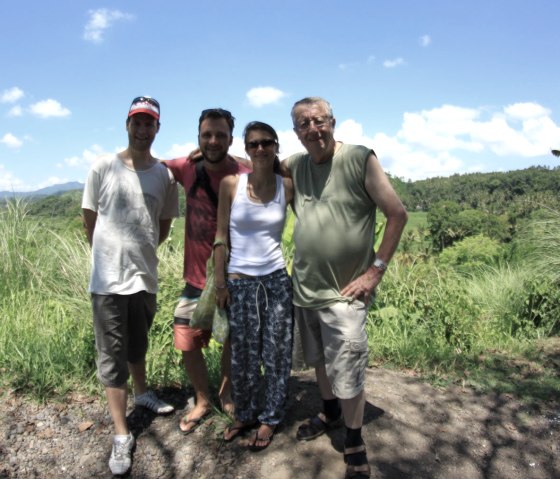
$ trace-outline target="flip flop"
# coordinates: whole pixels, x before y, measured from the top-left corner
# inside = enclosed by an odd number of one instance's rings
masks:
[[[249,442],[248,446],[247,446],[250,451],[254,452],[258,452],[263,450],[267,448],[271,443],[274,436],[274,428],[270,435],[265,437],[260,437],[257,430],[254,435]],[[256,445],[257,442],[264,442],[264,444],[259,446]]]
[[[224,432],[224,438],[223,438],[225,442],[231,442],[237,437],[244,434],[245,432],[250,430],[256,426],[256,423],[251,423],[249,424],[243,424],[243,425],[227,427]],[[225,438],[225,434],[226,432],[233,433],[233,435],[228,438]]]
[[[207,418],[210,414],[210,411],[207,411],[205,414],[197,418],[187,419],[187,415],[183,416],[180,422],[179,429],[183,435],[188,435],[194,432]],[[181,424],[187,425],[192,424],[194,425],[190,428],[184,431],[181,427]]]

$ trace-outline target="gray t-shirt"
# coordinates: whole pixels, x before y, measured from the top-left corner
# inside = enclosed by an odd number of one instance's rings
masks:
[[[83,196],[82,207],[98,213],[92,241],[92,267],[89,292],[99,294],[132,294],[143,290],[155,294],[157,290],[157,271],[158,259],[156,254],[159,238],[159,221],[178,217],[178,197],[177,186],[170,172],[163,164],[157,163],[148,169],[137,171],[129,168],[116,156],[99,158],[93,165],[88,175]]]

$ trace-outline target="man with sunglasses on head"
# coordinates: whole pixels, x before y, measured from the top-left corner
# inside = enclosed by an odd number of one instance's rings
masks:
[[[105,388],[108,405],[115,429],[109,467],[114,475],[123,475],[131,468],[131,456],[135,440],[127,425],[126,414],[128,392],[127,381],[130,373],[134,382],[135,406],[143,406],[159,414],[171,413],[174,407],[167,404],[146,388],[146,371],[145,358],[148,346],[148,333],[156,312],[157,274],[157,248],[168,236],[172,219],[178,216],[178,197],[176,183],[169,171],[151,154],[151,146],[160,127],[160,105],[151,97],[138,97],[132,101],[126,122],[128,137],[128,148],[118,154],[99,158],[92,166],[85,185],[82,204],[86,234],[92,249],[92,268],[89,289],[91,296],[97,358],[98,377]]]
[[[323,411],[303,423],[297,431],[297,440],[313,440],[343,419],[346,427],[344,458],[347,468],[345,477],[366,478],[371,474],[361,433],[365,403],[364,380],[368,357],[368,340],[365,329],[369,304],[396,249],[407,220],[407,213],[382,169],[374,151],[364,146],[343,144],[334,139],[335,120],[330,104],[322,98],[312,97],[295,102],[291,112],[295,132],[307,152],[291,156],[282,163],[283,171],[293,179],[295,221],[293,238],[295,249],[292,272],[293,276],[295,316],[301,335],[304,358],[307,364],[314,367],[323,404]],[[381,244],[375,254],[375,215],[378,207],[383,212],[387,221]],[[326,247],[316,248],[320,240]]]
[[[181,419],[180,428],[184,434],[191,434],[211,412],[208,372],[202,349],[208,346],[211,336],[211,331],[191,327],[190,323],[199,298],[206,282],[206,263],[211,254],[215,237],[217,224],[217,200],[220,182],[225,176],[249,172],[251,168],[250,162],[232,158],[228,152],[233,140],[234,118],[229,111],[219,108],[203,110],[199,118],[198,141],[202,158],[190,156],[163,162],[171,171],[176,180],[184,187],[186,198],[184,257],[184,277],[185,285],[174,313],[174,343],[176,348],[181,350],[186,371],[195,393],[195,407]],[[233,414],[230,373],[231,367],[231,353],[229,341],[225,341],[221,361],[221,381],[219,393],[222,410],[231,415]]]

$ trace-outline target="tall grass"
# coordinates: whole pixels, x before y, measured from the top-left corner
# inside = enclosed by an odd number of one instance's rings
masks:
[[[90,300],[87,291],[91,259],[89,247],[82,232],[71,232],[63,235],[54,230],[41,227],[35,219],[28,216],[28,205],[24,202],[17,200],[8,203],[0,212],[0,243],[2,258],[0,269],[0,313],[2,317],[0,332],[0,380],[2,385],[28,393],[40,399],[78,389],[91,392],[100,388],[96,378],[95,348]],[[169,241],[160,247],[160,292],[158,296],[158,310],[150,335],[150,346],[147,357],[148,382],[157,385],[167,384],[186,385],[187,381],[179,354],[173,347],[173,312],[176,300],[184,284],[182,280],[183,251],[182,243]],[[219,376],[220,347],[213,343],[207,352],[210,377],[216,380]]]
[[[490,350],[506,354],[527,351],[536,358],[535,341],[559,333],[560,299],[555,266],[546,277],[540,274],[534,264],[557,264],[557,253],[547,245],[556,239],[543,234],[530,254],[519,255],[524,262],[513,262],[475,271],[469,277],[424,255],[416,259],[394,260],[378,290],[377,298],[368,315],[368,332],[372,362],[388,364],[441,375],[451,374],[465,370],[476,371]],[[0,211],[0,313],[2,317],[0,332],[0,385],[21,390],[40,399],[78,389],[91,392],[101,390],[96,378],[95,351],[90,302],[87,292],[90,264],[90,249],[80,231],[63,233],[59,230],[46,228],[29,216],[26,204],[16,199]],[[148,382],[154,385],[188,385],[180,353],[174,349],[172,327],[176,300],[182,288],[183,249],[182,234],[176,230],[172,239],[160,247],[158,310],[150,335],[150,346],[147,358]],[[211,381],[215,392],[219,381],[221,347],[213,343],[206,353]],[[554,236],[560,222],[557,215],[554,224],[544,223],[542,231]],[[288,231],[283,247],[289,263],[293,248]],[[505,372],[499,381],[504,388],[512,385]],[[553,386],[535,388],[548,392],[559,383],[552,381]]]

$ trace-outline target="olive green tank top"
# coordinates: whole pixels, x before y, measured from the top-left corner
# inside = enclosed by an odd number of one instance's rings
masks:
[[[295,249],[293,267],[294,305],[317,309],[326,307],[336,302],[350,300],[340,295],[340,290],[367,270],[374,260],[375,222],[376,205],[365,190],[366,161],[373,151],[363,146],[342,144],[330,162],[315,165],[308,153],[295,154],[286,160],[294,182],[294,209],[296,215],[293,238]]]

